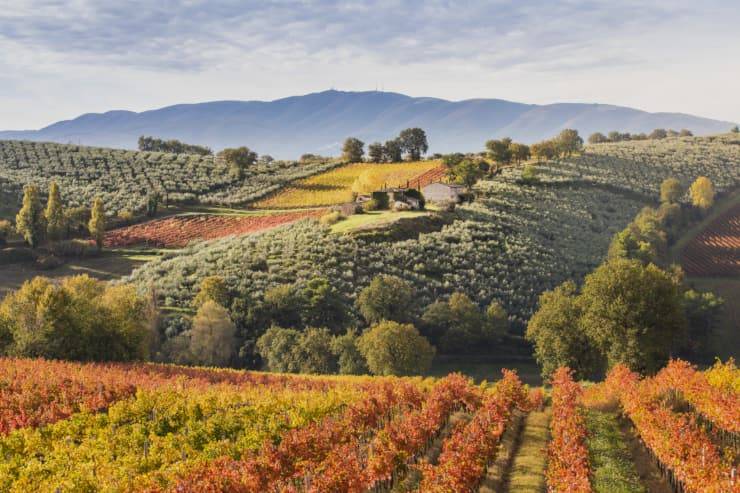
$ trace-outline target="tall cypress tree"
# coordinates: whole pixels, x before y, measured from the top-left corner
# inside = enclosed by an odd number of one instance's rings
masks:
[[[41,202],[40,203],[38,187],[34,185],[27,185],[24,189],[23,205],[16,217],[16,230],[32,248],[36,248],[43,240],[46,229],[46,223]]]
[[[57,240],[62,239],[65,229],[65,217],[63,211],[59,188],[56,182],[51,182],[49,190],[49,195],[47,205],[45,212],[45,217],[47,224],[47,235],[50,240]]]
[[[91,214],[91,218],[88,224],[88,228],[92,237],[95,240],[98,250],[102,249],[105,232],[105,217],[103,201],[100,197],[96,197],[93,203]]]

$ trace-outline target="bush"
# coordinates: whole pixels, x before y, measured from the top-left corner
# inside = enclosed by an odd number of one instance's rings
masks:
[[[119,221],[122,225],[129,225],[133,222],[135,217],[133,212],[127,209],[124,209],[118,213],[118,217]]]
[[[49,243],[48,248],[49,252],[58,257],[64,257],[83,258],[98,254],[98,252],[88,240],[73,239],[71,240],[66,240]]]
[[[0,220],[0,246],[5,245],[8,237],[12,231],[13,227],[11,222],[6,220]]]
[[[52,270],[64,264],[64,261],[58,257],[54,255],[42,255],[36,259],[36,267],[40,270]]]

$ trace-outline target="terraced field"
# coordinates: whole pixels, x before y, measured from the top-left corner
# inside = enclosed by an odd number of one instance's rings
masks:
[[[392,187],[407,186],[431,170],[437,169],[440,165],[440,161],[420,161],[418,162],[388,163],[383,164],[369,163],[357,163],[330,170],[299,181],[295,183],[274,195],[254,203],[253,207],[259,209],[275,209],[326,206],[344,203],[352,200],[353,194],[353,189],[358,179],[362,179],[364,191],[372,191],[385,186]]]

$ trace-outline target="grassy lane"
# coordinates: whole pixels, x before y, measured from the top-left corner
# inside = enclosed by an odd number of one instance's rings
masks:
[[[524,420],[526,416],[519,411],[515,411],[511,418],[503,435],[495,454],[493,463],[489,465],[486,474],[479,490],[479,493],[496,493],[503,492],[510,473],[512,464],[519,447]]]
[[[546,463],[546,448],[549,437],[548,426],[550,418],[550,407],[542,411],[534,411],[529,413],[524,420],[523,427],[520,436],[520,441],[508,474],[508,480],[501,491],[508,491],[514,493],[544,493],[546,489],[545,475]]]
[[[629,447],[620,428],[620,424],[616,413],[589,409],[586,415],[586,420],[589,433],[588,444],[590,460],[594,476],[592,482],[593,490],[597,493],[647,493],[635,467]]]

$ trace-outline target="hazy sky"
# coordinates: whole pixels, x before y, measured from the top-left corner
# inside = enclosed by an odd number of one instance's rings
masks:
[[[482,97],[537,103],[570,101],[612,103],[653,111],[676,111],[740,122],[740,6],[737,0],[609,1],[385,1],[373,2],[290,0],[263,2],[216,0],[67,0],[6,0],[0,9],[0,129],[36,128],[84,113],[116,109],[145,110],[176,103],[231,99],[271,99],[329,89],[360,90],[384,89],[416,96],[434,96],[455,100]]]

